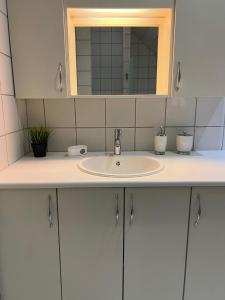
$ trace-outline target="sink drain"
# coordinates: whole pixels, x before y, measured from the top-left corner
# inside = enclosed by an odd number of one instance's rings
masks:
[[[116,166],[118,166],[119,167],[121,163],[118,161],[116,162]]]

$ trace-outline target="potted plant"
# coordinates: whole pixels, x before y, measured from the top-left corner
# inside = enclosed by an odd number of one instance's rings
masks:
[[[35,157],[46,157],[48,139],[50,135],[50,130],[44,127],[34,127],[29,130],[31,142],[31,144],[33,151]]]

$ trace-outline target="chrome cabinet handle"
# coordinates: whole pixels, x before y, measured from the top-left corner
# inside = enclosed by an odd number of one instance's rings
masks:
[[[181,64],[179,61],[177,64],[177,69],[175,83],[175,90],[178,91],[179,91],[180,87],[181,79]]]
[[[52,210],[52,198],[50,194],[48,197],[48,215],[49,227],[52,228],[54,224]]]
[[[194,226],[196,226],[196,228],[199,224],[202,212],[201,205],[201,201],[200,194],[197,194],[198,207],[196,219],[195,218]]]
[[[116,206],[115,217],[116,223],[116,227],[118,225],[119,221],[119,195],[117,194],[115,194]]]
[[[62,65],[63,64],[59,63],[59,68],[58,66],[59,74],[59,91],[62,92],[63,90],[63,85],[62,78],[63,80],[62,69]]]
[[[129,222],[131,226],[133,224],[134,218],[134,211],[133,198],[133,194],[131,194],[130,199],[130,222]]]

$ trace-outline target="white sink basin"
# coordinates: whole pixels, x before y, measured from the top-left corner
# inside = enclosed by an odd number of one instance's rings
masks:
[[[162,163],[158,160],[150,157],[138,156],[95,156],[97,157],[92,157],[84,159],[77,166],[83,171],[87,173],[101,176],[110,177],[134,177],[145,176],[157,173],[161,171],[163,167]]]

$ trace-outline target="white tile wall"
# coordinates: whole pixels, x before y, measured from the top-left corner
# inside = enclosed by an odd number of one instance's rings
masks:
[[[68,146],[75,145],[76,143],[76,132],[75,128],[55,128],[53,129],[49,139],[48,150],[51,151],[66,151],[68,147]]]
[[[2,13],[0,15],[0,35],[1,39],[0,48],[0,52],[9,56],[10,56],[10,49],[9,42],[8,27],[7,16]]]
[[[140,98],[137,98],[136,107],[136,123],[137,127],[152,127],[164,125],[165,119],[165,99],[157,99],[159,98],[154,99],[148,98],[144,99]]]
[[[3,136],[1,137],[0,138],[0,170],[5,169],[3,168],[7,167],[8,163],[7,153],[6,142],[6,138],[7,137]]]
[[[197,100],[196,121],[196,126],[224,126],[225,105],[225,99],[223,98],[218,98],[214,99],[208,98],[200,98]]]
[[[88,151],[105,151],[105,128],[77,128],[77,143],[79,144],[88,145]]]
[[[3,106],[3,110],[4,116],[12,116],[10,117],[5,117],[4,122],[5,120],[5,133],[7,134],[20,130],[21,128],[17,106],[17,102],[14,96],[2,96]]]
[[[77,143],[80,144],[87,144],[89,151],[113,151],[114,128],[122,128],[122,136],[121,138],[123,150],[148,150],[152,151],[154,148],[154,138],[160,125],[165,126],[168,138],[168,150],[176,150],[176,135],[184,130],[189,133],[194,135],[194,150],[216,150],[225,148],[225,143],[223,142],[224,122],[224,99],[203,99],[199,98],[183,99],[166,99],[162,97],[151,98],[146,96],[136,98],[134,97],[123,97],[121,98],[109,96],[107,98],[94,96],[96,97],[70,99],[50,100],[27,100],[28,124],[33,120],[41,119],[44,124],[48,124],[53,130],[53,134],[50,140],[49,150],[54,151],[66,151],[67,146]]]
[[[196,128],[195,137],[195,141],[194,146],[196,150],[205,150],[203,149],[212,150],[221,150],[222,145],[223,141],[223,134],[224,128],[222,127],[198,127]]]
[[[26,100],[22,99],[18,99],[17,102],[17,107],[19,116],[20,128],[26,128],[28,127],[27,118],[27,109]]]
[[[166,118],[166,126],[194,126],[195,122],[196,98],[191,98],[186,99],[182,98],[169,98],[167,99]]]
[[[7,14],[7,11],[6,0],[0,0],[0,11],[4,13],[5,14]]]
[[[12,71],[11,58],[5,55],[0,53],[0,79],[1,77],[0,86],[0,93],[3,94],[10,95],[14,95],[13,80],[12,75]]]
[[[13,163],[17,160],[23,156],[24,152],[24,135],[23,131],[19,131],[11,133],[7,135],[6,136],[7,152],[8,160],[8,164],[12,164]]]
[[[3,111],[3,103],[1,95],[0,97],[0,136],[4,135],[5,133],[5,125]]]
[[[27,121],[25,99],[18,106],[18,101],[15,100],[14,96],[14,91],[12,71],[10,52],[9,38],[8,29],[8,23],[6,5],[6,0],[0,0],[0,171],[5,168],[10,164],[14,162],[20,158],[24,153],[24,135],[23,128],[27,127]],[[19,116],[18,111],[20,111],[24,119],[20,119]]]
[[[37,99],[33,100],[29,100],[27,103],[27,119],[28,127],[39,126],[45,126],[44,106],[44,100],[40,99]]]
[[[109,127],[135,127],[135,100],[133,99],[126,99],[122,98],[124,99],[107,99],[106,102],[106,126]]]
[[[105,99],[94,99],[90,98],[88,99],[76,99],[76,119],[77,127],[105,127]]]
[[[154,137],[157,133],[157,129],[155,128],[136,128],[135,143],[135,149],[138,151],[144,151],[149,149],[150,150],[154,149]]]
[[[46,125],[48,127],[75,127],[75,115],[74,100],[72,99],[58,100],[60,99],[52,99],[50,100],[44,100],[45,107]]]

